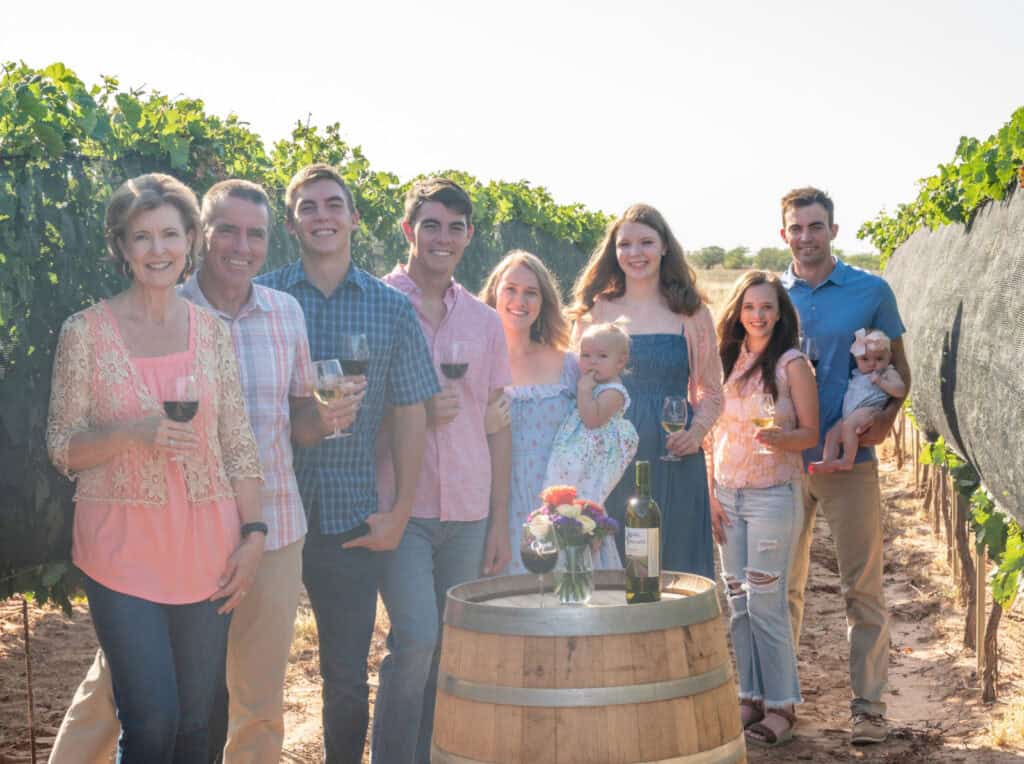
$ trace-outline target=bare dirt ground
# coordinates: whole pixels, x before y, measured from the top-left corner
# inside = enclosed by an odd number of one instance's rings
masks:
[[[961,647],[964,616],[956,601],[950,570],[945,563],[945,543],[934,538],[914,490],[912,466],[899,471],[883,449],[883,499],[887,510],[885,584],[892,620],[890,691],[886,697],[893,732],[888,743],[860,749],[847,745],[849,698],[844,608],[827,524],[819,518],[813,550],[806,623],[800,646],[800,673],[806,703],[800,708],[796,740],[788,746],[770,751],[751,749],[751,763],[808,761],[823,762],[1024,762],[1024,621],[1020,604],[1004,616],[1000,632],[1000,700],[991,706],[981,703],[974,653]],[[35,727],[40,762],[45,760],[65,708],[97,648],[85,602],[76,602],[72,620],[53,608],[30,607]],[[315,628],[307,603],[300,610],[286,688],[286,762],[320,761],[320,684]],[[0,602],[0,764],[30,761],[25,695],[26,689],[20,602]],[[370,661],[371,704],[375,698],[377,671],[384,646],[386,616],[381,612]]]

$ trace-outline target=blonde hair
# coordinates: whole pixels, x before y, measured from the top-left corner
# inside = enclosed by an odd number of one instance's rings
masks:
[[[581,346],[584,339],[590,339],[605,338],[609,340],[612,349],[622,353],[624,357],[624,362],[628,362],[630,354],[630,348],[631,342],[630,337],[624,326],[626,322],[620,319],[614,322],[602,322],[590,324],[581,334],[579,340]]]
[[[532,272],[537,280],[542,300],[540,314],[530,328],[530,340],[553,347],[560,352],[568,349],[570,342],[570,326],[565,316],[560,294],[560,288],[557,279],[544,264],[539,257],[525,250],[518,249],[509,251],[490,273],[477,297],[494,309],[496,305],[498,287],[501,281],[512,268],[522,265]]]

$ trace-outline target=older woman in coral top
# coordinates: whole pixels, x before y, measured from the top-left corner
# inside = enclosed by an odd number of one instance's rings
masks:
[[[749,742],[774,746],[790,740],[795,722],[794,707],[801,699],[787,603],[786,583],[793,545],[802,527],[802,450],[818,442],[818,402],[816,385],[809,361],[798,349],[798,315],[778,277],[763,271],[749,271],[737,281],[718,324],[719,349],[724,371],[725,407],[711,434],[713,457],[709,476],[714,534],[719,546],[731,615],[730,625],[740,687],[741,717]]]
[[[47,437],[51,459],[57,468],[77,482],[72,558],[85,575],[85,587],[97,636],[109,660],[122,732],[119,745],[121,762],[197,762],[207,758],[207,723],[218,680],[222,681],[229,616],[252,581],[262,553],[266,528],[261,521],[259,458],[240,392],[237,364],[229,332],[220,320],[178,296],[175,287],[190,268],[200,243],[199,212],[194,193],[169,175],[149,174],[126,181],[112,196],[105,216],[108,251],[130,284],[124,291],[68,318],[61,330],[55,361]]]

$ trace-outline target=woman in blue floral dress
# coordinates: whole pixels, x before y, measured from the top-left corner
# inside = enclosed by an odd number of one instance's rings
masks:
[[[513,437],[512,468],[509,502],[510,538],[515,545],[528,514],[540,505],[540,496],[555,435],[568,414],[575,408],[575,394],[579,373],[576,357],[568,351],[569,325],[563,314],[557,281],[539,258],[528,252],[517,250],[510,253],[494,268],[478,297],[497,311],[502,321],[509,350],[513,386],[506,390],[506,416],[510,418]],[[608,545],[595,557],[595,567],[619,567],[614,545]],[[505,574],[527,573],[514,548],[511,562]]]

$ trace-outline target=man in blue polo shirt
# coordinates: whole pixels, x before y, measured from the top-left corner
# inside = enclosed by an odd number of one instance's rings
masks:
[[[881,698],[887,682],[889,641],[888,618],[883,589],[883,548],[881,502],[874,448],[888,435],[903,400],[892,400],[860,434],[860,447],[853,471],[806,475],[804,487],[805,517],[800,537],[794,549],[788,592],[794,643],[798,644],[804,609],[804,591],[808,577],[810,549],[817,507],[821,507],[834,538],[849,628],[851,701],[851,742],[857,745],[880,742],[886,739],[885,705]],[[846,264],[831,254],[831,244],[838,232],[832,199],[819,189],[809,187],[792,190],[782,198],[782,234],[794,257],[782,280],[800,316],[802,337],[813,338],[817,353],[816,368],[821,434],[818,445],[803,454],[805,465],[820,460],[825,433],[841,418],[843,398],[854,361],[849,351],[857,329],[877,328],[892,339],[892,362],[910,388],[910,373],[901,338],[905,330],[891,289],[882,278]]]
[[[255,280],[293,295],[303,309],[312,360],[341,358],[344,334],[366,334],[369,354],[365,394],[349,437],[329,439],[295,453],[295,473],[310,524],[303,554],[303,578],[317,622],[323,690],[324,747],[326,764],[345,764],[361,761],[368,724],[367,658],[376,612],[378,586],[389,552],[399,544],[411,513],[424,450],[426,419],[424,402],[441,390],[418,319],[407,297],[354,265],[351,260],[351,235],[359,220],[350,191],[334,167],[316,163],[300,170],[290,181],[285,198],[288,228],[299,242],[302,259]],[[396,483],[390,511],[379,511],[376,483],[375,444],[385,412],[390,412],[391,451]],[[369,532],[349,541],[344,534],[358,532],[364,522]]]

